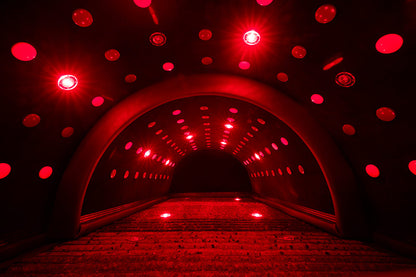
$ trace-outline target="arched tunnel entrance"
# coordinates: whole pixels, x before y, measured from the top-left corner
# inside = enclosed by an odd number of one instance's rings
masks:
[[[223,151],[211,150],[207,150],[198,151],[190,154],[182,159],[177,165],[172,177],[172,181],[169,192],[174,193],[201,192],[251,192],[252,189],[248,173],[242,164],[235,158],[231,155]]]
[[[238,157],[241,163],[248,167],[253,189],[258,195],[269,200],[282,200],[282,207],[289,207],[298,216],[306,215],[306,219],[335,233],[347,236],[363,236],[366,230],[360,199],[352,173],[339,151],[329,136],[305,110],[284,95],[262,84],[243,78],[219,75],[195,75],[172,79],[147,88],[126,99],[105,115],[95,126],[78,149],[64,175],[59,188],[51,226],[51,235],[59,237],[73,237],[80,233],[82,214],[87,214],[133,202],[138,199],[148,199],[165,195],[169,190],[172,171],[180,157],[203,146],[224,149]],[[191,99],[192,106],[199,112],[198,117],[191,113],[188,120],[193,126],[185,124],[181,108],[176,107],[148,116],[160,106],[181,99]],[[198,104],[191,97],[198,96],[225,97],[248,107],[239,109],[232,102],[213,100],[208,101],[212,108],[202,102]],[[141,170],[132,170],[130,165],[138,161],[137,155],[143,155]],[[142,182],[139,190],[128,184],[140,178]],[[143,147],[133,148],[139,137],[148,141],[142,141]],[[177,131],[172,135],[164,133],[174,125]],[[179,140],[189,142],[189,149],[183,148]],[[112,184],[113,180],[122,181],[123,186]],[[239,138],[231,143],[232,133]],[[281,155],[272,155],[273,151],[281,151]],[[147,132],[155,137],[142,137]],[[157,123],[167,124],[162,129]],[[272,178],[282,178],[278,183]],[[164,142],[155,144],[155,139]],[[212,128],[211,123],[219,128]],[[156,168],[153,163],[160,163]],[[174,155],[178,156],[174,162]]]

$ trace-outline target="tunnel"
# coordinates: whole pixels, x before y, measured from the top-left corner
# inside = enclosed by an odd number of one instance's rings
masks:
[[[80,1],[9,1],[4,3],[2,62],[0,173],[1,216],[0,241],[0,275],[11,276],[103,275],[190,276],[377,276],[414,276],[416,272],[416,224],[414,220],[416,187],[416,154],[411,51],[415,50],[416,24],[416,1],[389,1],[214,0],[206,1],[172,0]]]

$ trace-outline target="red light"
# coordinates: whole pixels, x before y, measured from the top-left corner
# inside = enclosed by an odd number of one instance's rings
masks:
[[[63,138],[67,138],[73,135],[74,131],[75,130],[71,127],[67,127],[65,128],[61,131],[61,135]]]
[[[185,125],[181,127],[181,130],[185,130],[189,128],[189,126]]]
[[[260,160],[261,159],[259,155],[256,153],[254,155],[257,160]]]
[[[337,74],[335,78],[335,82],[340,86],[345,87],[350,87],[354,85],[356,80],[354,76],[351,73],[347,72],[341,72]]]
[[[311,97],[311,101],[316,104],[322,104],[324,102],[324,98],[319,94],[313,94]]]
[[[278,146],[274,143],[271,144],[271,145],[274,150],[278,150]]]
[[[213,59],[210,57],[204,57],[201,59],[201,63],[205,65],[209,65],[213,63]]]
[[[250,67],[250,63],[246,61],[243,61],[239,62],[239,68],[243,70],[248,70]]]
[[[174,64],[170,62],[167,62],[163,64],[163,68],[164,70],[169,72],[173,70],[174,68]]]
[[[288,80],[288,75],[285,73],[281,72],[277,74],[277,79],[282,82],[287,82]]]
[[[96,96],[98,97],[93,98],[92,102],[91,102],[94,107],[98,107],[102,105],[104,102],[104,98],[100,96]]]
[[[265,125],[266,124],[265,120],[264,120],[260,118],[257,119],[257,120],[260,124]]]
[[[188,140],[191,140],[193,137],[193,135],[189,135],[185,138]]]
[[[166,37],[163,33],[159,32],[154,32],[156,33],[151,34],[149,38],[150,41],[152,45],[157,46],[163,46],[166,42]]]
[[[116,169],[113,169],[110,174],[110,178],[113,179],[116,175],[116,171],[117,173]]]
[[[148,8],[151,4],[152,1],[150,0],[134,0],[134,2],[138,7],[143,8]]]
[[[271,155],[271,152],[269,148],[266,147],[264,148],[266,153],[269,155]]]
[[[228,129],[232,129],[233,127],[233,125],[229,124],[225,124],[224,126]]]
[[[77,86],[78,82],[77,78],[73,75],[62,75],[58,80],[58,87],[63,90],[72,90]]]
[[[184,123],[184,119],[181,119],[177,120],[177,123],[180,124]]]
[[[225,141],[221,141],[222,146],[223,145],[226,145],[228,143]]]
[[[241,199],[240,198],[236,198],[233,200],[237,201],[241,201]]]
[[[377,108],[376,115],[380,120],[386,121],[390,121],[394,120],[396,116],[394,111],[390,108],[386,107],[382,107],[378,109]]]
[[[53,171],[52,167],[48,166],[46,166],[42,168],[39,172],[39,177],[42,179],[46,179],[50,177]]]
[[[161,129],[159,130],[154,134],[159,135],[164,131]]]
[[[125,150],[127,150],[131,149],[131,148],[133,144],[132,142],[128,142],[125,146]]]
[[[199,34],[199,38],[202,40],[206,41],[210,39],[211,39],[212,35],[212,32],[210,30],[206,29],[201,29],[203,30],[200,30]]]
[[[36,114],[29,114],[24,118],[22,122],[25,127],[33,127],[37,126],[40,122],[40,116]]]
[[[172,112],[172,115],[179,115],[181,112],[181,110],[176,110]]]
[[[408,167],[409,169],[412,174],[416,175],[416,160],[413,160],[409,162]],[[1,176],[0,178],[1,180]]]
[[[323,69],[324,71],[328,70],[337,65],[343,61],[343,57],[339,57],[337,58],[336,58],[332,60],[325,65],[324,65]]]
[[[382,53],[383,54],[389,54],[393,53],[397,51],[402,47],[403,43],[403,39],[400,35],[396,34],[387,34],[378,39],[375,46],[378,52]]]
[[[379,169],[377,168],[378,167],[372,164],[368,164],[365,168],[365,169],[367,173],[370,177],[375,178],[379,177],[380,173]]]
[[[139,172],[136,171],[134,177],[134,179],[137,179],[139,176]]]
[[[170,164],[170,160],[167,160],[165,163],[166,166]]]
[[[19,60],[24,61],[30,61],[34,59],[36,57],[37,53],[36,49],[30,44],[25,42],[21,42],[14,44],[11,49],[11,52],[14,57]]]
[[[109,61],[117,61],[120,57],[120,52],[115,49],[110,49],[105,52],[105,58]]]
[[[344,124],[342,128],[343,132],[347,135],[350,135],[351,136],[355,134],[356,132],[355,128],[352,125],[348,124]]]
[[[259,33],[254,30],[249,30],[251,31],[246,32],[243,37],[244,42],[248,45],[255,45],[259,43],[260,41],[260,37]]]
[[[167,218],[171,216],[171,214],[169,213],[164,213],[159,216],[162,218]]]
[[[273,1],[274,0],[256,0],[258,4],[262,6],[266,6],[270,5]]]
[[[300,165],[298,165],[298,169],[301,174],[303,175],[305,173],[304,168]]]
[[[336,8],[332,5],[330,4],[326,4],[321,6],[316,10],[315,17],[316,21],[320,23],[324,24],[328,23],[333,20],[336,14]]]
[[[305,57],[307,52],[305,48],[301,46],[296,46],[292,49],[292,53],[293,57],[298,58],[296,59],[301,59]]]
[[[287,166],[286,170],[289,175],[293,174],[292,173],[291,169],[288,167]]]
[[[0,163],[0,179],[2,179],[8,176],[11,171],[11,166],[9,164],[5,163]]]
[[[230,112],[235,114],[239,112],[238,111],[236,108],[230,108],[229,111]]]
[[[147,150],[144,154],[144,158],[145,156],[146,158],[150,156],[151,154],[151,150]]]
[[[282,137],[281,136],[281,140],[280,138],[282,144],[286,146],[288,145],[288,140],[286,138]]]
[[[282,171],[279,167],[278,171],[279,175],[281,175],[282,177],[283,173]]]
[[[82,9],[76,9],[73,13],[72,15],[72,19],[76,25],[80,26],[81,27],[89,27],[93,22],[93,18],[91,14],[88,10]]]
[[[151,128],[155,126],[156,124],[156,122],[152,122],[148,124],[148,128]]]
[[[259,213],[255,212],[256,213],[253,213],[250,215],[256,218],[260,218],[264,216],[263,215]]]
[[[126,170],[124,175],[124,179],[127,179],[129,175],[129,171],[127,170]]]
[[[137,76],[134,74],[129,74],[125,76],[125,82],[128,83],[132,83],[136,81],[137,80]]]
[[[139,153],[143,152],[143,147],[139,147],[136,151],[136,154],[141,154]]]

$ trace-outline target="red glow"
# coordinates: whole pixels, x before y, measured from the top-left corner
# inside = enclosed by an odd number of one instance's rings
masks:
[[[257,120],[260,124],[265,125],[266,124],[265,120],[264,120],[260,118],[257,119]]]
[[[185,120],[184,119],[180,119],[176,121],[178,122],[176,123],[180,124],[184,123]]]
[[[152,0],[134,0],[134,2],[138,7],[143,8],[148,8],[151,4]]]
[[[279,175],[281,175],[282,177],[283,173],[282,171],[279,167],[278,171]]]
[[[287,82],[288,80],[288,75],[285,73],[281,72],[277,74],[277,79],[282,82]]]
[[[151,128],[155,126],[156,124],[156,122],[152,122],[148,124],[148,128]]]
[[[172,115],[179,115],[181,112],[181,110],[176,110],[172,112]]]
[[[416,160],[413,160],[409,162],[408,167],[409,169],[412,174],[416,175]],[[0,178],[1,180],[1,176]]]
[[[234,118],[227,118],[227,121],[232,122],[236,121],[235,120]]]
[[[251,129],[256,132],[257,132],[260,130],[254,126],[251,126]]]
[[[247,132],[247,135],[251,137],[254,137],[254,135],[249,132]]]
[[[293,46],[292,53],[293,57],[298,58],[296,59],[301,59],[305,57],[307,52],[305,48],[301,46],[295,46],[294,48]]]
[[[159,130],[154,134],[158,135],[162,133],[164,131],[161,129]]]
[[[247,31],[243,36],[243,39],[246,44],[249,45],[255,45],[259,43],[261,38],[259,34],[259,33],[254,30],[249,30],[251,31]]]
[[[0,163],[0,179],[2,179],[6,177],[10,174],[11,170],[11,166],[9,164],[5,163]]]
[[[170,160],[167,160],[165,163],[166,166],[170,164]]]
[[[23,61],[30,61],[34,59],[36,57],[37,53],[36,49],[30,44],[25,42],[18,42],[12,46],[11,51],[12,55],[17,59]]]
[[[139,147],[136,151],[136,154],[141,154],[139,153],[143,152],[143,147]]]
[[[76,9],[73,13],[72,15],[72,19],[76,25],[80,26],[81,27],[89,27],[93,22],[93,18],[91,14],[88,10],[82,9]]]
[[[233,127],[233,125],[229,124],[225,124],[224,126],[228,129],[232,129]]]
[[[250,215],[256,218],[260,218],[264,216],[263,215],[259,213],[255,212],[256,213],[253,213]]]
[[[159,24],[159,21],[155,12],[153,8],[151,7],[149,7],[149,13],[151,14],[153,22],[157,25]]]
[[[117,61],[120,57],[120,52],[115,49],[110,49],[105,52],[105,58],[109,61]]]
[[[278,146],[274,143],[271,144],[271,145],[274,150],[278,150]]]
[[[185,125],[181,127],[181,130],[185,130],[189,128],[189,126]]]
[[[380,172],[377,166],[376,166],[372,164],[368,164],[365,168],[365,169],[367,173],[370,177],[375,178],[379,177],[380,173]]]
[[[98,97],[93,98],[92,102],[91,102],[94,107],[98,107],[102,105],[104,102],[104,98],[100,96],[96,96]]]
[[[304,169],[300,164],[298,167],[298,171],[302,174],[306,173],[305,172]]]
[[[319,94],[313,94],[311,97],[311,101],[316,104],[322,104],[324,102],[324,98]]]
[[[354,85],[356,81],[355,77],[350,73],[348,72],[341,72],[337,74],[335,78],[335,82],[340,86],[345,87],[350,87]]]
[[[339,57],[337,58],[336,58],[332,60],[325,65],[324,65],[323,69],[324,71],[328,70],[337,65],[343,61],[343,57]]]
[[[39,176],[41,179],[45,179],[49,178],[52,174],[53,170],[52,167],[48,166],[46,166],[42,168],[39,172]]]
[[[267,154],[271,155],[271,152],[269,148],[265,147],[264,149]]]
[[[208,110],[208,107],[206,106],[201,106],[200,109],[202,111]]]
[[[162,218],[167,218],[171,216],[171,214],[169,213],[164,213],[159,216]]]
[[[243,61],[239,62],[239,68],[243,70],[248,70],[250,67],[250,63],[246,61]]]
[[[126,170],[124,175],[124,179],[127,179],[129,175],[129,171],[127,170]]]
[[[155,160],[157,158],[157,154],[155,154],[150,158],[153,160]],[[150,176],[149,178],[151,178]]]
[[[259,155],[256,153],[254,155],[257,160],[260,160],[261,159]]]
[[[61,131],[61,135],[63,138],[67,138],[73,135],[74,131],[75,130],[71,127],[67,127],[65,128]]]
[[[131,148],[133,144],[132,142],[128,142],[125,146],[125,150],[127,150],[131,149]]]
[[[36,114],[29,114],[24,118],[22,122],[25,127],[33,127],[37,126],[40,122],[40,116]]]
[[[241,201],[241,199],[240,198],[236,198],[233,200],[237,201]]]
[[[326,4],[321,6],[316,10],[315,17],[316,21],[320,23],[324,24],[328,23],[333,20],[336,14],[336,8],[332,5],[330,4]]]
[[[154,32],[156,33],[151,34],[149,38],[150,41],[152,45],[157,46],[164,46],[162,45],[166,44],[166,38],[165,34],[164,34],[160,32]]]
[[[130,83],[132,83],[136,81],[137,80],[137,76],[134,74],[129,74],[125,76],[125,82]]]
[[[213,63],[213,59],[210,57],[204,57],[201,59],[201,63],[205,65],[209,65]]]
[[[134,177],[134,179],[137,179],[139,176],[139,172],[136,171]]]
[[[379,119],[385,121],[390,121],[394,120],[396,116],[394,110],[390,109],[392,108],[384,107],[380,107],[382,108],[377,109],[376,114]]]
[[[77,86],[78,82],[77,78],[73,75],[62,75],[58,80],[58,82],[57,83],[59,88],[63,90],[72,90]]]
[[[396,34],[387,34],[378,39],[375,46],[378,52],[382,53],[383,54],[389,54],[393,53],[397,51],[402,47],[403,43],[403,39],[400,35]]]
[[[344,124],[342,128],[343,132],[347,135],[350,135],[351,136],[355,134],[356,132],[355,128],[352,125],[348,124]]]
[[[229,111],[230,112],[235,114],[238,113],[238,109],[234,108],[230,108]]]
[[[150,156],[151,154],[151,150],[147,150],[144,154],[145,159],[146,158]]]
[[[110,178],[113,179],[116,175],[116,171],[117,173],[116,169],[113,169],[110,174]]]
[[[222,145],[226,145],[228,143],[226,141],[222,141],[220,142]]]
[[[167,62],[163,64],[163,68],[164,70],[169,72],[173,70],[174,68],[174,64],[170,62]]]
[[[200,30],[199,34],[199,38],[202,40],[206,41],[212,38],[212,32],[210,30],[206,29],[201,29],[203,30]]]
[[[288,167],[286,167],[286,170],[289,175],[293,174],[292,173],[291,169]]]
[[[287,146],[288,144],[288,140],[286,138],[282,137],[281,136],[281,140],[280,138],[282,144]]]
[[[256,0],[257,3],[262,6],[266,6],[270,5],[273,1],[274,0]]]
[[[193,137],[193,135],[190,135],[186,136],[187,141],[188,140],[191,140]]]

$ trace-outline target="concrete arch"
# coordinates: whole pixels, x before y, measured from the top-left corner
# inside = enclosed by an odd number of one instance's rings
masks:
[[[145,88],[127,98],[108,111],[90,131],[81,143],[72,158],[63,176],[58,188],[55,205],[51,222],[50,234],[54,237],[66,238],[75,237],[80,229],[80,220],[83,201],[91,177],[102,155],[115,138],[130,124],[140,116],[158,106],[171,101],[192,96],[211,95],[221,96],[238,99],[255,105],[269,112],[287,124],[305,143],[309,148],[317,161],[324,175],[329,188],[334,206],[337,230],[340,235],[351,237],[363,236],[367,231],[361,199],[353,173],[330,136],[308,113],[304,108],[283,94],[264,84],[245,78],[234,76],[211,74],[179,76]]]

